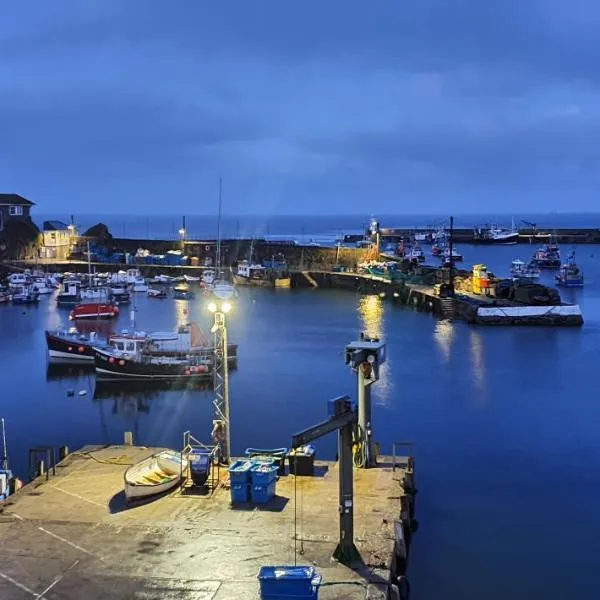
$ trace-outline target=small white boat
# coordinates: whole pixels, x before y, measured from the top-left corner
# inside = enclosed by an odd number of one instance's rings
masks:
[[[187,473],[188,463],[187,459],[183,458],[180,453],[170,450],[166,450],[145,459],[129,467],[124,474],[124,490],[127,501],[156,495],[167,491],[175,487]]]
[[[134,278],[133,285],[133,291],[136,292],[141,292],[143,293],[148,291],[149,287],[142,276],[141,276]]]
[[[186,282],[189,283],[196,283],[200,282],[200,277],[192,276],[185,274],[183,277]]]
[[[163,289],[158,290],[160,289],[149,288],[147,292],[148,297],[153,298],[167,298],[167,292]]]
[[[531,263],[527,266],[523,261],[519,259],[514,259],[511,264],[511,275],[513,279],[525,279],[534,280],[540,278],[540,270],[535,264]]]

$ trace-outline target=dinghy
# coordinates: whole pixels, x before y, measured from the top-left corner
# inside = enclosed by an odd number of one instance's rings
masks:
[[[178,452],[167,450],[151,456],[128,468],[124,476],[124,491],[127,500],[133,500],[156,495],[167,491],[176,486],[187,473],[188,461]]]

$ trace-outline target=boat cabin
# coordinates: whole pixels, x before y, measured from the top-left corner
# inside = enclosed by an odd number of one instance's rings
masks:
[[[267,276],[267,269],[263,265],[257,264],[252,264],[245,260],[238,263],[237,271],[237,275],[248,279],[259,280],[264,280]]]
[[[123,356],[134,357],[138,355],[142,352],[143,348],[147,342],[147,337],[145,334],[137,333],[132,334],[126,333],[113,335],[108,338],[108,344],[117,356]]]

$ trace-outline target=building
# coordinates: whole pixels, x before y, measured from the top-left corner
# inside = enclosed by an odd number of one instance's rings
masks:
[[[60,221],[43,221],[43,230],[39,236],[39,241],[38,258],[45,259],[68,260],[76,240],[76,232],[73,226],[70,226]]]
[[[4,230],[7,223],[11,221],[26,221],[30,220],[30,211],[34,203],[17,194],[0,193],[0,231]]]

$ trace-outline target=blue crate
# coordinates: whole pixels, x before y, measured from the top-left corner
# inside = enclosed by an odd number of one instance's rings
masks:
[[[276,484],[276,479],[267,484],[251,484],[251,501],[256,504],[265,504],[272,500],[275,494]]]
[[[260,600],[279,600],[290,599],[303,600],[318,599],[318,593],[321,577],[312,566],[264,566],[259,570],[258,577],[260,588]]]
[[[232,483],[230,489],[231,504],[235,504],[248,503],[250,499],[249,494],[250,485],[246,483]]]
[[[271,463],[263,463],[256,461],[251,470],[251,479],[253,485],[267,485],[277,479],[278,466]]]
[[[239,460],[231,464],[228,470],[229,471],[230,479],[231,483],[242,483],[246,484],[250,483],[251,477],[251,469],[254,464],[252,461],[246,460]]]

